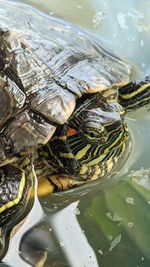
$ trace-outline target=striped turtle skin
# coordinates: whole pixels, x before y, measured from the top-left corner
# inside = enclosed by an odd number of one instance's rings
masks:
[[[28,191],[31,184],[29,177],[30,169],[28,164],[24,163],[26,158],[31,158],[38,177],[47,178],[50,192],[64,190],[84,183],[108,175],[122,157],[123,153],[127,150],[129,139],[128,131],[124,116],[124,110],[132,98],[131,105],[139,99],[137,106],[143,101],[142,95],[148,87],[145,80],[135,86],[129,82],[131,67],[117,56],[102,47],[98,38],[83,30],[56,18],[47,16],[23,4],[1,0],[0,5],[0,196],[0,227],[10,222],[14,214],[24,209]],[[118,92],[118,101],[114,96]]]
[[[101,94],[98,93],[86,96],[83,98],[77,101],[77,105],[75,111],[64,125],[58,126],[56,132],[48,143],[39,149],[39,162],[46,161],[46,166],[41,164],[42,176],[44,176],[43,170],[45,169],[45,177],[48,178],[55,191],[67,189],[71,187],[76,186],[90,180],[94,180],[98,178],[101,178],[109,174],[116,164],[126,149],[129,137],[127,126],[124,117],[124,113],[120,105],[115,102],[109,104]],[[72,178],[66,186],[66,181],[65,181],[59,177],[55,179],[49,176],[50,171],[49,170],[50,167],[54,167],[52,173],[64,175],[64,174]],[[35,163],[35,168],[38,176],[38,171],[36,167],[36,161]],[[46,167],[48,163],[49,168]]]
[[[123,106],[125,110],[134,110],[147,105],[150,101],[150,76],[146,76],[143,80],[133,81],[132,81],[126,85],[122,86],[118,91],[118,102]]]

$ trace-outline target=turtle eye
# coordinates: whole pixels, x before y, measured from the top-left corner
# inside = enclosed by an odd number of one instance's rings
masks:
[[[86,137],[87,137],[92,140],[97,140],[98,136],[96,132],[90,131],[92,132],[88,132],[87,135],[85,132]]]
[[[101,128],[101,131],[97,131],[93,129],[89,129],[88,131],[84,132],[84,136],[89,140],[94,142],[98,142],[100,140],[104,137],[104,126],[102,130]]]
[[[96,137],[94,132],[90,132],[89,135],[90,138],[95,138]]]

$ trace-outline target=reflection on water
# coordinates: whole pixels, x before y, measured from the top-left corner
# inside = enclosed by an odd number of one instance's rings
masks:
[[[34,203],[33,207],[31,211],[25,220],[25,222],[22,227],[20,227],[16,233],[10,241],[9,248],[8,252],[3,261],[9,264],[10,264],[11,261],[11,266],[18,266],[25,267],[27,266],[26,262],[22,261],[21,257],[20,248],[20,243],[23,235],[32,227],[34,227],[34,225],[43,219],[44,215],[44,214],[43,210],[40,204],[38,199],[35,197]],[[38,213],[37,211],[38,209]],[[15,254],[15,258],[14,256]]]
[[[150,261],[149,246],[150,248],[149,227],[150,220],[149,209],[150,211],[149,201],[150,197],[148,189],[143,188],[128,178],[111,185],[111,186],[101,190],[101,194],[92,198],[88,203],[88,206],[84,207],[84,212],[83,216],[79,218],[80,224],[85,227],[88,240],[94,249],[97,258],[100,265],[108,267],[111,266],[149,266]],[[82,209],[84,204],[85,203],[81,203]]]
[[[62,250],[65,255],[69,265],[73,267],[84,266],[90,267],[92,265],[96,267],[99,267],[98,262],[94,251],[92,247],[87,241],[87,239],[86,235],[82,229],[77,219],[77,215],[81,214],[80,213],[78,206],[80,206],[78,201],[72,203],[62,210],[60,211],[56,214],[50,220],[52,223],[53,228],[56,233],[58,240],[60,240],[60,245],[62,248]],[[60,228],[60,222],[63,222],[62,226]],[[67,219],[65,218],[69,218],[69,220]]]
[[[150,218],[150,202],[149,189],[150,177],[149,173],[150,163],[149,155],[150,147],[149,139],[150,133],[150,113],[146,111],[142,113],[133,112],[128,115],[128,123],[133,143],[133,151],[128,161],[125,165],[122,173],[110,181],[97,182],[74,191],[43,198],[40,201],[36,200],[34,206],[25,223],[11,240],[9,251],[4,259],[4,263],[13,267],[19,266],[23,267],[32,266],[85,267],[89,266],[98,267],[120,266],[150,267],[150,240],[149,236]],[[112,1],[108,0],[68,0],[45,0],[41,1],[35,0],[26,0],[25,2],[38,7],[42,10],[49,14],[53,14],[86,27],[93,31],[96,35],[100,36],[104,44],[133,64],[135,72],[133,76],[141,76],[150,72],[149,66],[150,58],[149,50],[150,36],[150,20],[149,16],[150,2],[139,0],[116,0]],[[131,172],[136,182],[124,177]],[[138,183],[145,185],[142,188]],[[146,175],[144,169],[148,170]],[[7,266],[0,263],[0,266]],[[120,178],[122,174],[124,178]]]
[[[64,0],[54,0],[56,1],[48,0],[41,1],[37,0],[26,0],[22,2],[25,2],[31,4],[37,7],[49,14],[54,14],[76,23],[80,25],[94,30],[95,34],[99,35],[105,44],[115,51],[117,53],[130,61],[135,65],[139,72],[149,72],[149,68],[150,56],[147,52],[149,47],[150,39],[149,31],[150,29],[150,20],[149,16],[150,2],[147,0],[143,2],[142,0],[128,0],[124,1],[118,0],[110,1],[112,0],[72,0],[68,1]]]

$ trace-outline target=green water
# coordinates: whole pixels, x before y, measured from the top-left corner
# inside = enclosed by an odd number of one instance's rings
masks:
[[[96,266],[105,267],[150,267],[150,196],[149,192],[150,186],[150,114],[149,110],[138,111],[127,114],[127,120],[132,140],[132,152],[126,163],[119,172],[115,173],[112,179],[94,183],[67,193],[53,195],[39,200],[37,198],[33,207],[24,224],[19,229],[13,237],[10,242],[9,250],[0,266],[23,267],[34,266],[39,262],[37,266],[54,267],[98,267]],[[124,1],[120,0],[54,0],[45,0],[41,1],[35,0],[22,1],[37,7],[48,14],[56,15],[79,25],[87,28],[102,39],[103,44],[113,50],[119,55],[131,63],[134,69],[133,77],[142,77],[142,75],[150,73],[149,63],[150,59],[149,46],[150,40],[150,20],[149,16],[150,4],[149,0],[128,0]],[[129,173],[131,178],[127,177]]]

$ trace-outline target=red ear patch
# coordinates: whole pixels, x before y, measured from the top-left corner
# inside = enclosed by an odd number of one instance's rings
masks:
[[[77,134],[77,130],[72,128],[68,128],[67,132],[67,136],[72,136],[76,134]]]

